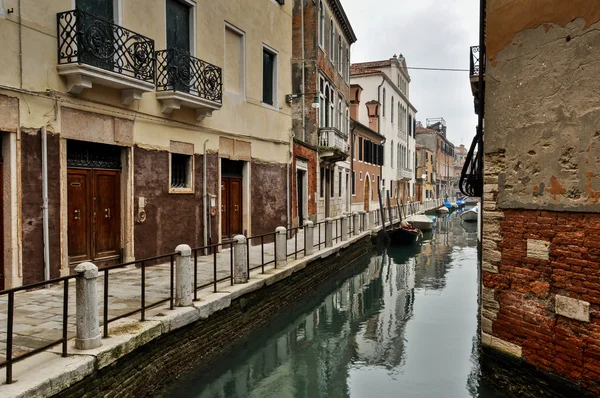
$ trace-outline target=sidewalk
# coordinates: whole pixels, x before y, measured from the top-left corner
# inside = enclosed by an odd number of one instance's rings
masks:
[[[13,357],[35,350],[62,338],[63,300],[63,284],[37,290],[19,292],[15,294],[13,337]],[[129,267],[124,269],[113,270],[109,271],[109,301],[108,320],[141,308],[141,268]],[[168,263],[146,267],[145,299],[147,305],[169,298],[170,288],[170,268]],[[264,243],[264,252],[258,238],[251,242],[249,250],[250,268],[259,267],[251,274],[260,273],[263,255],[266,263],[274,260],[274,243]],[[0,298],[0,363],[6,360],[8,297],[5,295]],[[201,286],[213,282],[213,255],[198,257],[198,272],[197,285]],[[288,261],[294,260],[294,252],[298,250],[297,259],[304,258],[304,229],[300,229],[297,238],[293,236],[287,240]],[[68,319],[68,339],[75,337],[75,280],[69,282]],[[227,278],[230,274],[230,265],[231,253],[229,248],[217,253],[217,279]],[[100,323],[103,324],[104,273],[100,271],[97,283]],[[315,252],[319,250],[319,232],[316,224],[314,230],[314,244]],[[325,229],[324,224],[320,226],[321,249],[324,249]],[[333,223],[333,242],[338,235],[339,221]],[[230,285],[229,279],[218,284],[218,291]],[[127,317],[140,320],[140,313]],[[168,307],[168,303],[156,307],[162,310]],[[274,264],[265,265],[265,271],[273,268]],[[204,289],[212,291],[212,285]]]

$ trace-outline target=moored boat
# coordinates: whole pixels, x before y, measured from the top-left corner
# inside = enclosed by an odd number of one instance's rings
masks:
[[[462,220],[466,222],[476,222],[478,219],[478,206],[476,206],[463,212],[461,215]]]
[[[433,227],[434,222],[428,217],[424,215],[414,215],[407,218],[406,221],[411,224],[414,228],[424,231],[431,230]]]
[[[405,221],[401,222],[401,223],[399,228],[390,231],[391,242],[397,244],[412,244],[417,242],[422,235],[422,233],[419,229],[415,228]]]

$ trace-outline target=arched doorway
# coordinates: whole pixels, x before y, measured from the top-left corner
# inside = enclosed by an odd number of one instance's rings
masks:
[[[370,211],[371,191],[371,183],[370,178],[368,174],[366,174],[364,182],[364,211]]]

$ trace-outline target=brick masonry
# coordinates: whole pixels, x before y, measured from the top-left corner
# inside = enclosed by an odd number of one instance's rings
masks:
[[[600,214],[525,210],[484,211],[482,319],[483,344],[517,357],[521,356],[522,361],[539,369],[542,373],[563,378],[596,394],[600,393],[600,280]],[[507,343],[512,347],[520,347],[520,355],[502,348],[502,343]],[[493,197],[497,193],[491,183],[486,192]],[[484,340],[489,335],[501,344],[494,345]]]
[[[279,282],[234,300],[230,306],[205,320],[201,320],[162,337],[140,348],[57,395],[61,397],[82,397],[109,396],[130,397],[151,396],[160,391],[163,386],[176,380],[181,374],[201,366],[210,366],[211,360],[223,355],[261,328],[274,321],[276,317],[295,310],[297,304],[318,296],[318,289],[329,282],[340,278],[340,273],[351,269],[356,263],[352,261],[370,250],[373,246],[371,238],[366,237],[334,255],[317,260],[309,264],[302,270]]]

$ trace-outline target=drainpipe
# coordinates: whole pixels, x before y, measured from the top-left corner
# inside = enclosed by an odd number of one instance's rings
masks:
[[[304,0],[302,0],[301,21],[301,34],[302,36],[301,47],[302,55],[301,53],[302,63],[301,61],[302,69],[301,73],[302,79],[302,87],[300,92],[304,93],[305,89],[305,51],[304,16]],[[302,98],[302,140],[306,142],[306,132],[305,109],[305,96],[303,93]]]
[[[21,4],[21,0],[18,0],[18,8],[19,18],[18,22],[19,28],[19,37],[18,41],[19,49],[19,66],[20,84],[20,88],[23,88],[23,67],[22,46],[22,19]]]
[[[42,167],[42,198],[43,202],[42,206],[43,218],[43,248],[44,270],[44,280],[46,281],[50,279],[49,241],[48,202],[48,176],[47,153],[47,136],[46,125],[41,130]]]
[[[350,201],[349,199],[350,205],[348,211],[350,213],[352,213],[352,184],[354,183],[354,179],[353,175],[354,171],[353,166],[354,144],[354,132],[356,128],[356,121],[351,120],[351,124],[353,124],[350,135],[350,179],[351,177],[350,186],[350,194],[349,192]],[[348,191],[348,186],[347,189]]]
[[[203,226],[204,224],[203,233],[203,246],[207,247],[208,243],[208,200],[209,200],[207,192],[207,143],[210,139],[206,139],[204,142],[203,168],[203,188],[202,186],[203,192]],[[206,249],[205,252],[206,255]]]

